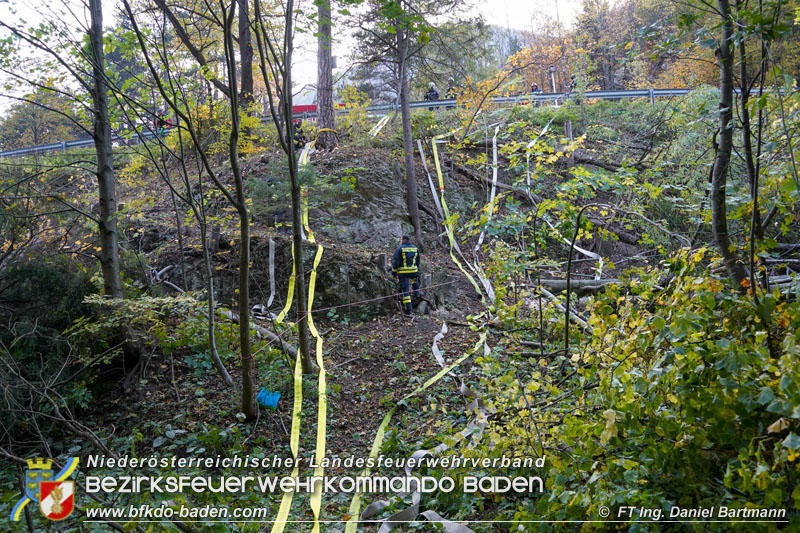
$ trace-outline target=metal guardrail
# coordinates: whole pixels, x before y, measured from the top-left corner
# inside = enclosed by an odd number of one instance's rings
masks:
[[[0,158],[28,155],[46,152],[58,151],[65,152],[68,148],[94,147],[94,139],[88,138],[75,140],[65,141],[43,145],[9,150],[0,152]],[[128,145],[132,143],[139,144],[145,140],[154,138],[157,133],[150,131],[141,131],[124,136],[117,136],[112,138],[112,142],[116,145]]]
[[[648,89],[613,91],[595,91],[585,92],[582,97],[587,99],[649,98],[652,104],[656,98],[684,96],[694,89],[682,88],[684,89]],[[491,100],[496,104],[512,104],[529,102],[552,102],[576,97],[574,93],[566,92],[558,93],[534,93],[516,96],[495,97]],[[424,108],[453,107],[458,105],[456,99],[445,99],[447,100],[417,101],[409,103],[411,108]],[[390,112],[399,111],[399,104],[384,104],[366,107],[365,110],[371,112]],[[316,116],[315,112],[294,113],[293,118],[311,118]],[[336,109],[337,114],[347,113],[348,109]]]
[[[684,96],[694,89],[682,88],[680,89],[645,89],[614,91],[592,91],[583,93],[582,98],[587,99],[599,99],[648,98],[653,105],[656,98]],[[67,141],[5,151],[0,152],[0,158],[27,155],[53,151],[65,151],[69,148],[94,146],[93,138]],[[556,102],[576,97],[567,91],[560,93],[534,93],[516,96],[496,97],[492,99],[493,103],[510,105],[525,103],[541,103]],[[416,101],[410,103],[411,109],[449,107],[456,107],[458,104],[456,99],[429,101]],[[148,130],[131,134],[125,137],[117,137],[113,138],[113,143],[128,144],[133,141],[138,143],[156,136],[155,132]],[[399,104],[383,104],[366,107],[365,110],[371,113],[385,113],[399,111]],[[316,112],[293,113],[293,118],[311,118],[316,117]],[[336,109],[337,114],[347,113],[348,109]]]

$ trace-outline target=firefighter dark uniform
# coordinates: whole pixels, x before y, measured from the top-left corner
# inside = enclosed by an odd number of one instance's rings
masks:
[[[302,128],[302,123],[299,121],[293,121],[293,138],[295,146],[295,151],[301,151],[304,147],[306,143],[306,140],[304,132]]]
[[[434,83],[430,83],[428,89],[424,95],[424,101],[439,101],[439,94],[436,88]],[[437,107],[428,107],[428,110],[431,111],[438,109],[438,105]]]
[[[412,314],[412,288],[415,295],[419,293],[420,286],[419,281],[419,249],[409,241],[404,240],[394,253],[392,262],[393,272],[398,278],[401,286],[403,307],[406,314]]]

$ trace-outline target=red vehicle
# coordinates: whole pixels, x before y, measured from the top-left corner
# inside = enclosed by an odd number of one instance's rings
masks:
[[[292,109],[293,109],[293,114],[312,113],[317,113],[317,104],[309,104],[307,105],[294,105]],[[337,108],[345,108],[345,104],[338,103],[340,104],[335,104]]]

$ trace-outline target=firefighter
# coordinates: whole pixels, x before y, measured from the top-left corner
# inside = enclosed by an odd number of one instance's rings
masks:
[[[411,298],[412,294],[412,288],[415,296],[421,296],[419,281],[419,251],[417,247],[411,243],[410,235],[403,235],[401,244],[394,253],[392,262],[393,274],[398,278],[402,294],[402,298],[404,313],[408,316],[413,316],[413,310]]]
[[[424,101],[439,101],[439,94],[434,83],[432,81],[429,85],[428,89],[424,95]],[[428,111],[433,111],[439,107],[428,107]]]
[[[163,110],[158,113],[156,122],[158,134],[161,138],[165,136],[168,122],[167,121],[166,111]]]
[[[458,93],[458,89],[456,85],[453,77],[448,77],[448,86],[446,96],[447,100],[456,100]],[[446,109],[451,109],[455,106],[451,105],[447,105]]]
[[[537,83],[533,82],[531,86],[531,92],[534,96],[542,92]],[[534,100],[534,104],[535,108],[540,106],[540,101],[538,100]]]
[[[296,151],[301,151],[304,147],[307,141],[304,132],[302,128],[302,121],[298,119],[298,120],[293,121],[293,139]]]

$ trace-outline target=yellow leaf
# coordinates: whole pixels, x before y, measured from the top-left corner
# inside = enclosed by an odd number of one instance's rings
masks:
[[[678,399],[674,394],[670,394],[669,393],[668,398],[673,404],[677,404],[678,403]]]
[[[606,426],[601,434],[600,441],[601,444],[605,444],[613,437],[617,436],[618,432],[616,425],[616,413],[613,409],[609,409],[603,412],[604,419],[606,417]]]

